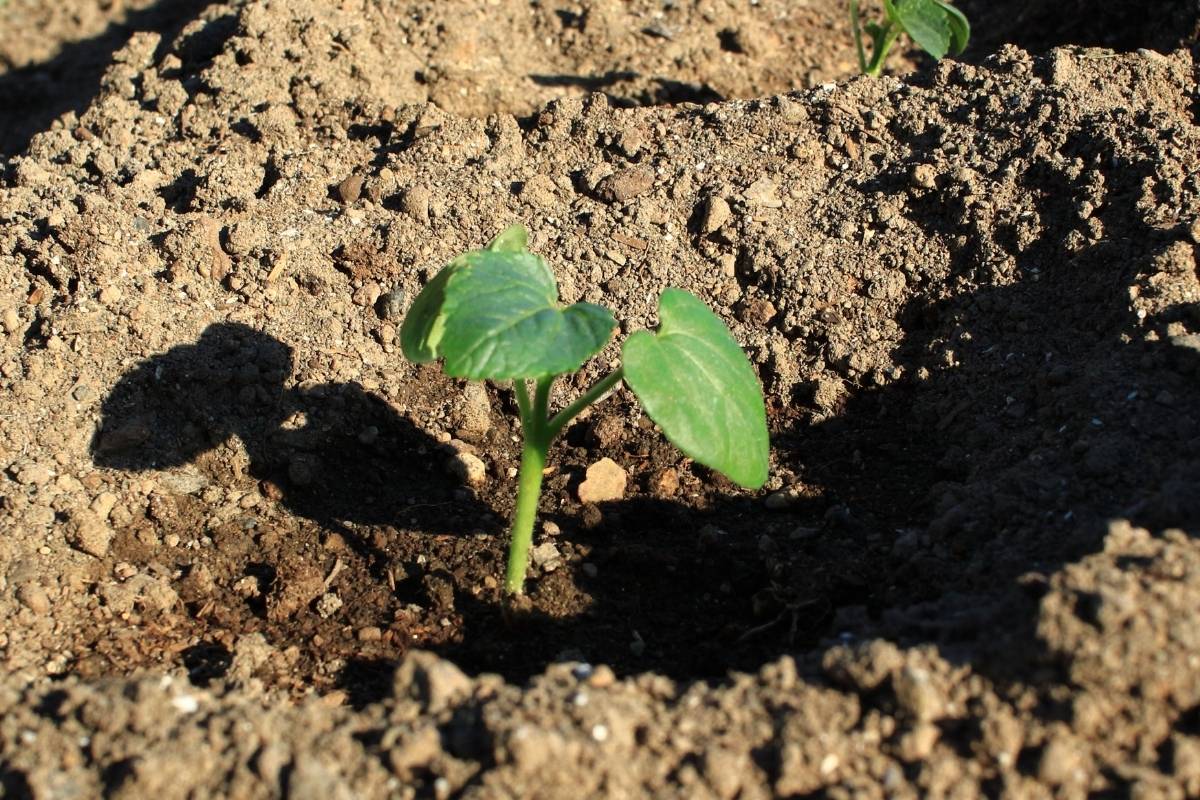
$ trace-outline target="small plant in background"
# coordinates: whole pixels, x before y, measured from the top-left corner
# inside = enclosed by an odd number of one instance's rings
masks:
[[[684,290],[668,288],[659,296],[659,330],[633,332],[622,345],[622,364],[558,413],[551,413],[549,397],[556,376],[574,371],[606,346],[617,323],[604,307],[582,302],[560,308],[555,277],[544,260],[528,251],[525,228],[513,225],[482,250],[462,254],[440,271],[417,296],[401,327],[403,354],[416,364],[441,359],[446,375],[475,380],[512,380],[524,437],[517,502],[512,525],[505,589],[511,596],[522,592],[545,463],[551,442],[577,415],[624,380],[667,438],[689,457],[721,473],[745,488],[758,489],[767,479],[769,443],[762,391],[752,366],[722,321],[701,301]]]
[[[970,34],[970,25],[965,15],[951,4],[942,0],[883,0],[884,16],[882,23],[869,22],[864,27],[872,42],[871,56],[868,60],[863,41],[863,27],[860,21],[858,0],[849,0],[850,14],[860,69],[863,74],[878,77],[891,47],[900,35],[905,33],[920,47],[939,61],[948,53],[958,55],[966,48]]]

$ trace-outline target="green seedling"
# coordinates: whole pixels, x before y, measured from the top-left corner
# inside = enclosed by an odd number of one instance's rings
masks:
[[[869,61],[863,43],[863,29],[860,23],[858,0],[850,0],[849,8],[860,69],[863,74],[878,77],[890,49],[900,35],[905,33],[921,48],[938,60],[950,53],[958,55],[966,48],[970,34],[969,21],[963,13],[948,2],[941,0],[883,0],[884,16],[882,23],[870,22],[864,27],[873,42]]]
[[[603,398],[624,379],[668,439],[687,455],[748,489],[760,488],[767,478],[769,444],[763,395],[754,370],[722,321],[701,301],[684,290],[666,288],[659,298],[657,331],[638,330],[623,342],[621,365],[556,414],[550,411],[550,393],[556,376],[574,372],[606,346],[616,326],[612,313],[603,307],[582,302],[561,308],[554,274],[544,260],[528,251],[526,229],[513,225],[482,250],[462,254],[441,270],[414,300],[401,328],[402,351],[411,362],[426,363],[441,359],[446,375],[473,380],[512,381],[524,437],[516,506],[512,524],[505,590],[511,596],[522,592],[547,453],[553,440],[581,411]]]

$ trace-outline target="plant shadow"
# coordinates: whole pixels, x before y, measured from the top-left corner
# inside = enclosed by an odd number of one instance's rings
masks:
[[[956,4],[971,20],[973,38],[962,60],[975,61],[985,58],[1007,44],[1013,44],[1028,52],[1041,53],[1060,46],[1105,47],[1125,52],[1145,48],[1168,53],[1180,46],[1194,45],[1200,35],[1200,23],[1194,3],[1183,0],[1160,0],[1149,14],[1147,4],[1128,0],[1098,4],[1089,0],[1010,0],[1001,3],[990,0],[956,0]]]
[[[134,472],[180,467],[236,438],[246,450],[246,472],[289,511],[342,534],[355,525],[415,526],[437,534],[492,527],[495,518],[441,468],[442,446],[395,411],[383,399],[354,384],[304,384],[288,389],[293,367],[293,349],[270,336],[238,323],[211,324],[194,344],[179,345],[139,363],[122,377],[103,402],[101,420],[90,447],[96,465]],[[239,473],[240,464],[227,469]]]

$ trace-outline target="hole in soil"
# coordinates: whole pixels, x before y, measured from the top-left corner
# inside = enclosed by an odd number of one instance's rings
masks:
[[[739,38],[737,31],[732,29],[724,29],[718,32],[718,38],[721,50],[728,52],[740,54],[744,54],[745,50]]]
[[[279,180],[283,176],[273,156],[268,158],[264,165],[263,181],[255,193],[256,198],[261,199],[265,197]]]
[[[129,757],[115,762],[105,767],[100,775],[107,793],[113,793],[125,782],[135,777],[135,772],[138,761],[137,757]]]
[[[185,649],[182,654],[182,663],[187,670],[190,683],[200,687],[208,686],[212,681],[224,677],[232,663],[232,654],[228,648],[218,642],[206,641]]]
[[[1177,732],[1191,736],[1200,736],[1200,705],[1189,708],[1183,712],[1176,721],[1174,727]]]
[[[20,798],[29,798],[36,797],[33,788],[25,774],[21,772],[0,767],[0,788],[3,792],[3,797]]]

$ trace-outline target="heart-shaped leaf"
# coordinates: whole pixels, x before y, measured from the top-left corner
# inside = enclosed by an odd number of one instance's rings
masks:
[[[400,336],[403,354],[410,360],[422,364],[444,357],[444,369],[448,375],[476,379],[531,378],[573,371],[606,344],[616,323],[609,311],[593,304],[578,303],[564,309],[558,307],[557,286],[552,272],[542,259],[527,252],[527,233],[521,225],[513,225],[497,236],[485,249],[460,255],[433,278],[416,298],[403,323]]]
[[[609,310],[584,302],[560,309],[553,273],[541,258],[525,251],[487,251],[465,255],[465,266],[454,271],[445,284],[440,324],[440,336],[434,344],[437,354],[444,358],[444,371],[451,376],[478,379],[531,378],[573,371],[606,345],[616,324]]]
[[[894,4],[895,18],[917,45],[939,60],[945,56],[950,47],[952,35],[946,12],[936,0],[897,0]]]
[[[689,457],[720,472],[745,488],[758,489],[767,479],[769,446],[764,403],[760,386],[753,367],[722,321],[701,301],[684,290],[664,289],[659,302],[660,327],[657,332],[639,331],[630,336],[623,345],[624,379],[640,400],[648,415],[661,427],[666,437]]]

